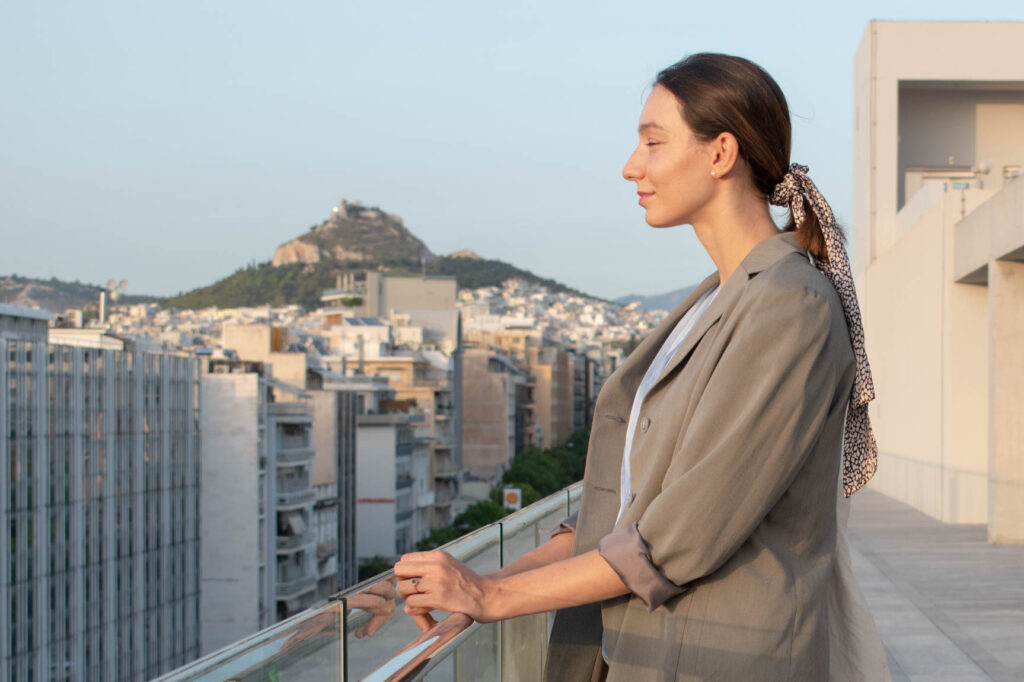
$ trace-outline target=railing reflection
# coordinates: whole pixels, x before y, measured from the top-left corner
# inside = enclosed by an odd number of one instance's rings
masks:
[[[183,682],[192,680],[253,682],[302,680],[391,682],[423,679],[460,681],[540,679],[548,630],[546,613],[493,624],[479,624],[460,614],[449,615],[422,634],[413,619],[404,614],[401,599],[396,595],[394,575],[389,571],[335,595],[325,604],[317,606],[160,678],[160,682]],[[443,549],[480,574],[491,573],[541,544],[560,520],[576,509],[581,489],[578,483],[497,522],[446,545]]]

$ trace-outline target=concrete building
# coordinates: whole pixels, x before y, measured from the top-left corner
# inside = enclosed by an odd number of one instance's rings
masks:
[[[503,351],[483,348],[469,348],[464,352],[463,467],[468,476],[496,485],[516,454],[532,444],[533,404],[533,383],[525,368],[516,364]]]
[[[311,481],[316,500],[309,523],[322,530],[333,525],[337,528],[337,537],[323,539],[317,546],[318,569],[321,579],[316,593],[322,598],[357,580],[355,532],[355,466],[355,416],[359,412],[360,388],[341,375],[330,371],[328,362],[312,364],[306,351],[294,349],[286,328],[268,324],[236,324],[223,327],[224,346],[233,350],[244,360],[266,363],[282,386],[273,393],[277,402],[308,400],[315,415],[312,424],[312,446],[315,454]],[[330,485],[337,493],[332,496],[326,494]]]
[[[366,359],[362,362],[367,373],[386,378],[393,391],[395,400],[407,402],[404,406],[392,405],[387,411],[393,412],[400,411],[418,415],[421,420],[416,425],[414,433],[421,447],[427,448],[427,466],[417,485],[426,484],[432,496],[427,523],[429,529],[448,526],[453,521],[453,502],[457,493],[459,475],[463,464],[458,460],[457,446],[461,440],[456,430],[460,405],[455,404],[454,368],[452,359],[439,351],[423,351],[418,353]]]
[[[311,394],[268,377],[268,368],[260,363],[214,361],[200,383],[204,401],[203,425],[201,513],[203,517],[201,551],[203,650],[204,655],[304,609],[337,586],[337,562],[328,557],[321,563],[314,509],[316,494],[313,485],[313,400]],[[274,401],[276,393],[287,392],[294,398],[287,402]]]
[[[590,427],[593,417],[593,406],[600,387],[598,383],[597,365],[592,358],[585,353],[572,350],[570,354],[573,376],[573,420],[572,433]]]
[[[322,599],[358,581],[356,546],[356,424],[358,396],[354,386],[337,386],[324,390],[310,390],[314,412],[312,437],[314,452],[312,480],[316,495],[314,507],[314,522],[317,528],[318,543],[317,547],[320,579],[317,596]]]
[[[952,523],[987,523],[992,542],[1024,543],[1024,298],[1024,182],[1019,177],[1024,158],[1024,62],[1020,59],[1024,22],[870,22],[855,57],[855,108],[854,229],[850,250],[864,313],[867,348],[873,367],[878,399],[870,405],[881,461],[872,486],[937,518]]]
[[[403,311],[456,310],[457,284],[454,276],[438,275],[424,275],[392,271],[368,271],[365,276],[364,306],[358,313],[362,316],[389,319],[393,310]]]
[[[0,303],[0,340],[37,341],[47,342],[50,321],[54,319],[54,315],[44,310]]]
[[[539,445],[544,448],[551,448],[566,443],[573,431],[574,389],[575,385],[571,357],[565,349],[557,345],[545,345],[541,346],[530,346],[526,349],[530,375],[536,380],[534,394],[536,405],[536,417],[540,434]]]
[[[6,457],[0,469],[0,526],[6,530],[0,573],[0,680],[146,680],[180,666],[199,656],[199,379],[196,359],[184,356],[49,345],[44,340],[22,341],[0,338],[0,386],[0,449]]]
[[[573,432],[575,423],[574,411],[576,403],[574,392],[577,388],[586,390],[586,382],[576,384],[573,358],[564,347],[545,338],[542,330],[517,328],[498,330],[466,330],[466,345],[481,348],[497,347],[505,350],[513,361],[525,366],[533,382],[534,414],[535,420],[533,443],[538,447],[549,448],[564,444]]]
[[[204,521],[201,527],[200,551],[202,651],[204,655],[245,637],[276,622],[276,585],[273,579],[272,548],[276,546],[276,520],[267,521],[268,512],[273,510],[273,489],[266,479],[269,461],[264,451],[266,446],[267,407],[271,400],[271,388],[261,380],[262,367],[256,366],[249,371],[240,362],[236,368],[217,363],[201,380],[202,428],[200,514]]]
[[[357,419],[357,552],[360,560],[381,557],[393,560],[403,553],[415,550],[416,541],[426,536],[430,528],[417,528],[415,520],[414,453],[416,448],[412,417],[407,414],[361,414]]]
[[[224,324],[222,331],[222,341],[223,347],[234,351],[240,359],[255,362],[268,363],[272,365],[274,378],[289,385],[305,388],[307,380],[307,354],[303,351],[290,350],[287,328],[269,324]]]
[[[296,399],[286,402],[276,401],[267,405],[267,480],[275,479],[273,495],[275,513],[273,523],[275,534],[275,604],[277,620],[283,620],[307,608],[317,600],[317,588],[322,579],[329,582],[333,576],[320,574],[314,512],[315,492],[313,488],[312,469],[314,459],[313,432],[314,411],[311,396],[305,391],[278,383],[273,387],[278,391],[285,390],[293,393]]]

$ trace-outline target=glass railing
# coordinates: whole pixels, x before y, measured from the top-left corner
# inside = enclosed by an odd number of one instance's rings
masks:
[[[459,614],[434,614],[440,622],[427,632],[420,632],[412,618],[404,614],[402,600],[396,595],[394,575],[390,571],[341,592],[326,602],[159,678],[159,682],[216,681],[261,682],[272,680],[395,682],[402,680],[502,681],[541,679],[549,625],[549,614],[538,614],[491,624],[478,624]],[[451,543],[442,548],[480,574],[492,573],[546,541],[551,530],[577,507],[582,485],[576,484]]]

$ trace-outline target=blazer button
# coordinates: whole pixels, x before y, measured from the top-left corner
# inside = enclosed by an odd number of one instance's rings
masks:
[[[641,422],[640,427],[642,432],[646,433],[650,426],[651,421],[649,417],[644,417]]]

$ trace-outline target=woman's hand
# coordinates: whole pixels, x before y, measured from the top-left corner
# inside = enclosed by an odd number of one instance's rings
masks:
[[[394,573],[399,578],[398,593],[405,601],[405,612],[417,618],[418,625],[422,616],[429,616],[429,612],[434,609],[465,614],[479,622],[492,622],[500,618],[496,608],[496,582],[477,574],[445,552],[435,551],[406,554],[395,564]]]
[[[396,591],[393,577],[380,581],[347,599],[347,606],[364,610],[371,615],[370,620],[357,628],[354,633],[355,638],[371,637],[385,624],[393,617],[395,609],[395,595]]]

